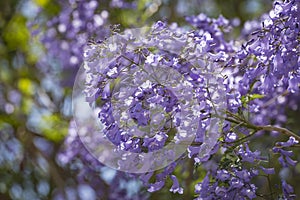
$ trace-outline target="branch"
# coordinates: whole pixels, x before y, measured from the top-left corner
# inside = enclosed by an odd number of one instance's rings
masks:
[[[257,126],[246,121],[240,118],[235,114],[231,113],[227,111],[227,114],[231,115],[232,118],[225,118],[225,120],[226,120],[233,123],[242,123],[242,125],[248,128],[250,128],[257,131],[261,130],[268,131],[275,131],[284,134],[288,136],[292,136],[293,137],[300,142],[300,136],[293,132],[285,128],[269,125],[261,126]]]
[[[279,127],[268,125],[264,126],[257,126],[258,129],[268,131],[274,131],[287,135],[287,136],[291,136],[295,138],[296,140],[300,141],[300,136],[299,136],[291,131],[285,128]]]

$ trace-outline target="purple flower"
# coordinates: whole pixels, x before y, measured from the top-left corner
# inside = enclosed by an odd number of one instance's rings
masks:
[[[227,196],[227,188],[220,186],[222,187],[217,186],[215,192],[218,197],[222,197],[223,198]]]
[[[297,161],[293,161],[295,160],[291,159],[291,156],[293,156],[293,151],[289,151],[284,149],[284,148],[292,146],[296,144],[298,144],[298,142],[294,137],[290,137],[288,141],[286,142],[277,142],[276,145],[278,145],[274,147],[273,150],[274,153],[279,153],[280,155],[280,157],[278,159],[279,162],[283,167],[294,166],[297,164]]]
[[[273,168],[265,168],[262,166],[260,166],[260,168],[264,173],[268,175],[271,174],[275,174],[275,169]]]
[[[299,143],[298,139],[297,141],[292,135],[287,142],[278,142],[275,144],[283,147],[289,147]]]
[[[161,21],[160,21],[156,22],[156,24],[154,25],[154,29],[159,30],[161,30],[166,27],[166,24]]]
[[[198,196],[200,197],[210,199],[211,197],[212,195],[213,197],[213,192],[215,192],[215,187],[210,185],[209,178],[209,173],[207,173],[205,177],[201,183],[197,183],[195,186],[195,193],[200,195]]]
[[[183,188],[179,186],[179,183],[176,177],[177,176],[171,175],[170,178],[172,179],[173,183],[172,187],[170,189],[171,192],[176,193],[183,194]]]
[[[294,190],[292,186],[288,184],[287,184],[285,180],[283,180],[282,183],[282,187],[283,195],[285,199],[295,199],[296,197],[294,193],[293,195],[294,191]]]
[[[233,132],[229,132],[225,137],[225,142],[234,142],[237,138],[237,134]]]
[[[251,173],[247,170],[235,170],[235,173],[238,178],[242,180],[244,181],[242,182],[250,182],[250,181],[252,177],[251,178]]]
[[[241,145],[239,150],[238,153],[242,158],[242,161],[244,161],[252,163],[256,160],[260,160],[261,159],[260,152],[257,150],[254,152],[251,151],[247,143],[244,143],[244,147],[243,145]]]
[[[223,169],[221,170],[219,170],[218,169],[217,174],[216,178],[222,181],[223,182],[227,180],[229,180],[229,179],[231,176],[229,172],[227,170]]]
[[[254,184],[250,184],[250,188],[243,188],[242,191],[243,195],[244,195],[250,199],[253,199],[257,197],[255,193],[256,189],[256,186]]]
[[[231,178],[229,182],[230,186],[232,189],[241,188],[245,185],[244,184],[239,178],[232,177],[234,178]]]
[[[189,146],[187,150],[188,152],[188,157],[191,158],[198,155],[200,150],[200,146]]]
[[[164,180],[160,181],[159,181],[149,185],[149,187],[147,191],[150,192],[154,192],[159,190],[164,186],[165,182]]]
[[[293,160],[288,156],[285,157],[287,163],[292,166],[295,167],[298,162],[299,161],[295,161]]]
[[[144,185],[148,185],[149,181],[153,174],[153,172],[148,172],[150,173],[146,173],[139,176],[141,177],[139,177],[141,181],[142,181]]]
[[[113,8],[128,9],[135,9],[136,7],[137,6],[135,1],[131,2],[129,2],[122,0],[114,0],[110,1],[110,6]]]
[[[130,117],[136,121],[139,126],[145,126],[149,124],[150,120],[149,111],[148,111],[142,107],[142,103],[138,103],[129,108],[131,109],[129,111],[130,113]]]
[[[152,151],[161,149],[164,145],[166,140],[167,140],[168,136],[167,134],[161,132],[159,133],[158,133],[154,136],[150,138],[144,138],[143,146],[147,148],[148,148],[149,151]]]

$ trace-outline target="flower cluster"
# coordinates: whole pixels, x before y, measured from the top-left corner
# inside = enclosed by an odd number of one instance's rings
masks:
[[[103,38],[103,29],[102,27],[105,23],[109,15],[108,11],[103,10],[101,13],[96,12],[99,3],[94,0],[90,1],[78,1],[62,2],[62,9],[64,12],[60,13],[60,15],[55,17],[51,20],[47,22],[48,29],[42,40],[49,54],[60,61],[64,61],[65,62],[60,64],[65,67],[71,67],[80,64],[82,61],[82,53],[83,47],[89,39],[89,38],[97,36],[96,40]],[[62,39],[59,41],[55,40],[56,37],[60,37]]]
[[[218,170],[215,178],[215,182],[212,184],[210,183],[209,174],[207,174],[203,181],[195,186],[195,193],[199,195],[198,199],[221,199],[219,198],[226,199],[246,199],[244,198],[252,199],[256,198],[256,186],[253,184],[251,184],[251,179],[256,176],[257,171],[253,170],[252,171],[242,170],[233,169],[230,173],[226,170]]]
[[[293,151],[284,150],[287,148],[295,145],[299,143],[294,137],[290,137],[288,141],[286,142],[279,142],[275,144],[277,145],[273,148],[273,152],[276,153],[280,154],[280,156],[278,159],[279,163],[285,168],[289,166],[294,167],[297,163],[297,161],[295,161],[290,157],[293,156]],[[293,199],[296,197],[294,193],[293,187],[288,184],[287,184],[286,180],[282,180],[282,183],[283,197],[287,199]]]
[[[232,52],[235,48],[232,43],[227,42],[225,38],[226,33],[228,33],[231,31],[232,27],[230,24],[229,20],[228,20],[222,16],[218,16],[220,17],[216,19],[209,18],[204,14],[202,13],[197,16],[194,16],[186,17],[186,21],[198,29],[196,32],[198,36],[206,37],[207,39],[205,42],[197,37],[195,37],[195,38],[201,46],[202,45],[206,42],[210,43],[208,44],[210,45],[206,45],[206,51],[209,52],[218,54],[214,58],[216,59],[214,60],[226,61],[227,58],[228,60],[228,53]]]
[[[115,164],[106,158],[104,162],[118,169],[133,172],[144,170],[146,162],[148,166],[147,170],[152,171],[165,165],[166,161],[170,162],[162,172],[157,174],[154,184],[148,182],[153,173],[147,173],[141,176],[144,184],[150,192],[157,191],[163,187],[168,176],[174,183],[169,191],[182,193],[183,189],[179,186],[177,178],[172,173],[176,165],[175,159],[179,158],[186,148],[192,149],[192,146],[187,147],[193,140],[198,143],[196,154],[199,161],[205,161],[219,149],[216,143],[219,137],[219,131],[223,124],[215,116],[221,116],[226,107],[224,78],[220,75],[219,70],[216,66],[217,61],[214,54],[206,55],[206,49],[210,47],[209,38],[189,32],[183,32],[179,29],[168,27],[163,22],[158,22],[149,29],[136,29],[120,34],[116,33],[110,38],[97,45],[93,44],[88,47],[85,52],[85,92],[87,101],[97,113],[102,127],[98,135],[102,134],[114,145],[113,154],[118,152],[121,160]],[[96,152],[97,145],[88,143],[87,147]],[[142,153],[152,153],[151,160],[145,161],[148,156]],[[141,153],[137,158],[127,152]],[[103,152],[99,154],[99,150],[96,157],[102,157]],[[153,161],[153,155],[157,158]]]
[[[66,149],[60,152],[57,158],[59,164],[77,174],[75,179],[80,186],[67,189],[68,195],[73,194],[76,187],[78,195],[84,199],[106,198],[115,200],[125,192],[128,199],[147,199],[147,195],[129,195],[119,178],[125,184],[131,181],[124,174],[106,169],[98,160],[110,167],[123,171],[140,174],[131,177],[138,177],[150,193],[163,189],[167,181],[172,181],[171,192],[182,194],[186,191],[181,185],[175,169],[184,157],[194,160],[193,164],[207,172],[201,181],[195,185],[195,193],[198,199],[253,199],[257,197],[259,188],[255,185],[255,179],[262,174],[268,176],[275,173],[274,167],[262,165],[266,160],[259,151],[251,151],[248,138],[261,131],[283,131],[264,126],[270,124],[283,125],[286,121],[286,102],[292,109],[297,110],[297,105],[300,80],[299,10],[300,6],[299,0],[292,0],[275,3],[268,16],[264,15],[262,24],[257,23],[246,31],[244,41],[230,41],[226,39],[232,28],[229,21],[222,16],[215,20],[202,14],[185,18],[196,30],[189,31],[175,24],[169,25],[159,21],[151,27],[136,29],[127,29],[121,34],[115,25],[112,35],[104,26],[110,14],[105,10],[99,10],[97,1],[71,1],[62,3],[62,12],[48,23],[48,29],[42,40],[50,56],[60,61],[63,67],[74,70],[84,61],[74,86],[73,96],[75,115],[70,130],[70,134],[65,141]],[[292,160],[293,152],[286,149],[299,143],[294,136],[287,141],[276,143],[273,152],[280,155],[279,162],[282,167],[296,166],[296,161]],[[292,186],[282,179],[282,198],[291,199],[295,197]],[[135,3],[129,3],[122,0],[113,0],[109,6],[116,8],[135,8]],[[109,190],[107,184],[119,185],[114,192],[105,197],[104,190]],[[56,199],[63,198],[59,190],[56,194]],[[90,106],[80,110],[78,105],[82,106],[86,104]],[[103,175],[111,173],[116,173],[109,178]],[[96,39],[86,44],[91,36]]]
[[[74,184],[68,184],[68,187],[65,187],[63,191],[58,191],[53,195],[55,199],[64,199],[69,198],[68,195],[73,194],[72,199],[76,196],[81,199],[89,199],[89,200],[101,198],[106,199],[118,199],[120,198],[128,200],[135,199],[147,199],[147,194],[133,190],[129,187],[134,187],[138,189],[140,186],[140,182],[133,177],[106,167],[102,164],[87,150],[77,134],[76,126],[74,121],[72,121],[69,130],[69,134],[64,143],[63,147],[57,155],[57,163],[63,168],[69,169],[70,173],[74,175]],[[109,187],[112,183],[116,187]],[[112,190],[112,193],[107,191]]]
[[[285,101],[284,97],[277,98],[286,92],[297,93],[298,83],[291,85],[299,70],[298,60],[292,62],[298,55],[299,45],[297,27],[289,24],[298,24],[298,1],[291,1],[283,3],[275,3],[274,8],[260,29],[253,33],[248,42],[239,49],[234,42],[228,42],[225,35],[230,29],[229,21],[222,17],[211,19],[202,14],[195,17],[187,17],[187,21],[198,29],[189,32],[175,26],[167,27],[163,22],[157,22],[145,35],[138,31],[126,31],[100,43],[91,45],[85,50],[86,99],[96,111],[103,127],[101,131],[109,141],[115,145],[115,151],[123,151],[137,153],[157,152],[174,141],[177,146],[191,136],[196,145],[187,145],[188,157],[194,159],[196,165],[208,163],[223,148],[228,150],[221,154],[223,158],[217,168],[207,170],[207,175],[202,182],[196,185],[196,192],[201,199],[230,198],[257,198],[257,188],[253,183],[253,178],[259,175],[259,171],[267,175],[275,173],[274,169],[261,166],[246,167],[246,163],[253,165],[257,162],[265,162],[259,151],[252,152],[249,147],[233,130],[238,129],[245,137],[250,137],[248,128],[253,130],[253,134],[262,129],[260,125],[269,124],[273,116],[265,117],[269,111],[284,114],[284,107],[280,106]],[[167,167],[162,174],[156,174],[155,183],[149,183],[150,178],[154,176],[153,172],[142,175],[141,179],[150,192],[157,191],[163,187],[168,176],[174,182],[171,191],[181,193],[182,189],[172,171]],[[280,148],[274,148],[274,152],[283,154],[279,160],[283,166],[296,164],[290,157],[291,153]],[[116,164],[118,169],[129,169],[124,160],[137,161],[124,155],[122,157],[123,161]],[[284,196],[293,189],[285,181],[283,185]],[[289,62],[290,66],[281,70],[283,62]],[[283,123],[285,119],[279,118],[277,124]],[[289,35],[282,33],[296,29]],[[170,151],[167,155],[171,156],[174,152]],[[249,116],[244,116],[247,111]],[[228,155],[233,156],[229,160]]]
[[[253,199],[257,197],[257,187],[253,182],[253,178],[257,177],[261,173],[265,175],[274,174],[275,172],[274,168],[266,168],[262,166],[257,166],[247,167],[249,163],[252,164],[265,160],[261,155],[260,151],[251,151],[247,143],[245,143],[233,149],[229,147],[225,152],[223,158],[219,162],[219,166],[207,169],[208,172],[202,182],[195,184],[195,193],[198,194],[198,199]]]
[[[38,31],[40,40],[46,49],[46,53],[41,56],[38,66],[41,71],[45,73],[46,76],[50,74],[55,75],[58,71],[63,73],[63,78],[59,81],[64,85],[72,85],[74,81],[76,73],[82,63],[83,59],[82,53],[84,46],[88,41],[97,42],[102,40],[109,35],[110,30],[107,24],[109,13],[97,0],[80,1],[68,0],[70,1],[59,1],[61,12],[56,16],[52,17],[52,19],[46,22],[46,29],[39,28]],[[37,22],[38,26],[44,25],[40,22]]]
[[[254,114],[252,119],[255,124],[269,124],[271,119],[276,121],[277,125],[286,122],[284,103],[288,103],[288,99],[293,99],[294,95],[299,89],[300,78],[299,73],[299,50],[300,46],[299,39],[299,1],[294,1],[275,2],[272,10],[270,11],[269,16],[265,16],[260,29],[258,29],[252,33],[249,39],[237,54],[235,64],[242,70],[238,70],[235,82],[238,86],[237,88],[241,95],[246,97],[248,93],[256,94],[260,94],[251,100],[248,99],[250,111]],[[295,104],[290,104],[293,109],[295,109]]]
[[[273,147],[273,152],[275,153],[279,153],[280,155],[279,159],[278,159],[280,163],[283,167],[288,167],[289,165],[294,167],[297,163],[296,161],[295,161],[290,158],[293,154],[293,152],[292,151],[288,151],[282,148],[284,148],[289,147],[299,143],[299,141],[295,140],[295,138],[291,136],[287,142],[278,142],[274,148]]]

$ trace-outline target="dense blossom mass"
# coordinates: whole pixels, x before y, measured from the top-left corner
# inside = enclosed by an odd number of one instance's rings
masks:
[[[87,86],[85,90],[87,101],[92,105],[96,103],[94,110],[99,110],[98,116],[101,122],[103,134],[117,147],[112,154],[120,150],[123,164],[113,165],[117,169],[125,170],[129,169],[133,172],[141,172],[150,171],[164,167],[168,161],[175,161],[186,150],[183,145],[187,146],[193,141],[204,144],[200,146],[198,160],[208,159],[211,152],[210,147],[214,147],[218,139],[223,120],[217,120],[216,116],[221,116],[225,106],[225,91],[224,80],[219,71],[205,54],[205,50],[194,42],[193,35],[185,32],[176,32],[175,28],[168,28],[163,22],[159,22],[149,29],[145,28],[127,31],[123,34],[116,34],[100,44],[93,44],[87,47],[84,67],[87,74],[85,82]],[[153,157],[164,157],[161,161],[153,160]],[[146,155],[130,154],[127,152],[140,153],[149,153]],[[133,158],[137,167],[131,167]],[[107,157],[103,162],[110,162]],[[182,52],[179,56],[176,52]],[[200,40],[203,36],[198,36]]]
[[[254,31],[249,41],[248,40],[238,53],[237,60],[237,66],[243,67],[247,67],[243,74],[238,74],[241,78],[238,82],[241,95],[245,95],[250,91],[254,94],[261,94],[263,98],[254,100],[249,106],[253,114],[251,120],[257,124],[268,124],[272,118],[279,124],[286,122],[284,110],[284,104],[288,103],[291,109],[297,110],[299,106],[296,99],[299,88],[299,39],[299,1],[288,1],[284,3],[275,2],[273,10],[270,11],[269,16],[263,20],[261,29]]]
[[[295,169],[298,163],[299,133],[293,132],[288,116],[294,113],[299,114],[300,60],[300,0],[274,1],[272,10],[257,21],[246,22],[238,38],[232,38],[235,22],[222,16],[215,19],[203,14],[185,17],[185,26],[159,21],[147,27],[120,31],[118,25],[108,26],[112,11],[141,9],[141,2],[114,0],[104,5],[101,1],[92,0],[84,1],[69,0],[60,2],[61,8],[56,16],[47,22],[45,30],[41,28],[39,36],[47,52],[39,59],[38,68],[46,78],[41,82],[46,84],[49,75],[55,78],[53,91],[60,99],[63,94],[61,87],[75,83],[73,93],[74,119],[70,121],[69,133],[58,151],[39,134],[32,134],[35,139],[23,146],[17,138],[15,125],[0,124],[0,168],[13,171],[12,175],[1,173],[0,192],[6,188],[14,199],[30,199],[50,197],[54,199],[147,199],[153,194],[166,188],[172,193],[198,199],[296,199],[296,192],[290,175],[300,175]],[[7,114],[13,113],[14,109],[21,106],[20,94],[13,90],[6,95],[0,91],[0,108]],[[37,151],[37,168],[32,170],[28,161],[24,161],[25,150],[28,146]],[[18,179],[20,183],[11,183],[12,176],[17,175],[23,168],[26,172]],[[147,4],[145,10],[154,10],[157,0]],[[53,99],[40,97],[39,101],[48,105]],[[53,173],[56,178],[61,176],[58,182],[50,182]],[[37,183],[36,190],[25,186]],[[65,73],[60,77],[55,77],[56,73]],[[50,162],[48,158],[54,158],[55,162]]]
[[[197,128],[186,133],[193,136],[198,145],[192,145],[187,148],[189,158],[194,158],[195,164],[211,162],[221,146],[225,150],[219,166],[207,170],[207,174],[203,181],[195,186],[195,193],[199,195],[199,199],[240,199],[247,198],[252,199],[257,197],[257,187],[251,180],[262,173],[267,175],[275,173],[274,169],[254,165],[255,162],[263,162],[267,159],[258,151],[251,151],[247,142],[240,141],[239,137],[255,133],[261,130],[261,126],[270,124],[272,119],[277,119],[276,124],[280,125],[286,121],[277,115],[284,115],[284,106],[279,107],[287,101],[285,95],[291,96],[299,90],[299,2],[295,1],[282,3],[276,2],[273,9],[262,23],[261,28],[253,32],[240,48],[233,41],[228,42],[225,36],[231,29],[230,22],[221,16],[217,19],[211,19],[203,14],[192,17],[187,17],[187,21],[197,29],[189,32],[173,25],[169,29],[163,22],[157,22],[142,42],[136,42],[135,34],[125,37],[117,34],[112,42],[108,40],[100,44],[90,46],[87,51],[86,64],[86,69],[89,76],[87,84],[87,100],[91,103],[100,99],[100,108],[99,117],[104,126],[104,133],[111,142],[123,150],[137,152],[146,152],[159,150],[165,146],[172,135],[177,134],[174,139],[181,140],[185,138],[179,135],[184,131],[180,127],[185,124],[187,118],[179,118],[177,114],[184,110],[179,97],[158,80],[162,72],[156,70],[165,66],[171,76],[177,72],[183,76],[184,80],[179,77],[175,81],[182,86],[189,84],[193,91],[185,90],[185,101],[193,101],[194,108],[201,112],[193,116],[199,120]],[[281,154],[279,161],[282,167],[295,166],[296,162],[291,158],[292,152],[274,146],[273,152]],[[174,181],[174,176],[170,170],[161,180],[156,174],[156,182],[149,185],[149,191],[155,191],[161,189],[165,182],[166,175]],[[282,184],[284,198],[294,198],[293,190],[283,179]],[[216,123],[215,117],[225,122],[221,124],[222,135],[215,130],[211,129],[210,123]],[[203,139],[207,132],[217,135],[214,145]],[[221,95],[226,98],[227,108],[223,107],[222,110],[214,110],[221,99]],[[225,93],[218,93],[219,99],[213,99],[210,90],[218,91],[215,84]],[[298,141],[292,136],[289,141],[290,145],[283,143],[277,143],[285,147],[294,146]],[[236,125],[247,128],[240,131],[242,135],[232,131]],[[141,132],[146,130],[154,136],[136,137]],[[203,147],[208,144],[213,148],[203,155]],[[182,188],[173,186],[170,191],[182,193]],[[208,75],[214,74],[216,82],[211,84],[207,81],[213,77]],[[168,80],[166,76],[165,80],[174,86],[173,79]],[[165,43],[165,37],[172,41],[172,43]],[[246,112],[251,112],[250,116],[244,117]],[[109,56],[113,57],[112,61],[106,61]],[[246,163],[253,164],[250,169]],[[151,111],[156,111],[156,115],[152,115]],[[119,105],[113,101],[124,103]],[[282,63],[288,63],[285,68]],[[165,125],[170,120],[171,125]],[[159,121],[163,124],[154,124]],[[149,174],[147,180],[153,175]],[[119,170],[123,167],[120,163]],[[143,77],[147,76],[147,82]],[[131,47],[128,51],[127,45]],[[131,76],[125,74],[130,72]],[[270,111],[275,114],[270,115]],[[178,184],[176,179],[174,184]]]
[[[47,31],[39,30],[35,32],[40,32],[41,41],[44,45],[48,53],[42,57],[39,64],[42,71],[48,69],[52,69],[45,72],[45,73],[52,74],[59,69],[59,71],[65,72],[63,80],[59,81],[64,85],[72,85],[73,83],[76,72],[84,59],[82,55],[84,45],[90,40],[96,42],[104,39],[109,33],[109,29],[107,26],[107,21],[110,13],[104,9],[99,10],[101,3],[95,0],[81,1],[75,1],[72,0],[68,1],[61,1],[61,12],[50,20],[46,22]],[[44,66],[50,64],[50,67],[45,68]]]

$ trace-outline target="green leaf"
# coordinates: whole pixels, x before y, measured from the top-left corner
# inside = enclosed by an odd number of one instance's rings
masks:
[[[255,100],[256,99],[260,99],[265,97],[265,95],[259,94],[247,94],[241,97],[241,100],[243,107],[247,107],[247,104],[251,101]]]
[[[6,42],[9,49],[11,50],[15,50],[20,49],[24,51],[25,52],[27,52],[28,48],[28,43],[30,36],[29,31],[26,25],[26,18],[23,16],[19,15],[15,15],[4,29],[3,36]]]
[[[250,97],[250,101],[256,99],[260,99],[265,97],[265,95],[259,94],[250,94],[249,97]]]
[[[34,1],[37,5],[41,7],[45,7],[49,2],[49,0],[34,0]]]
[[[21,92],[26,95],[30,95],[33,94],[34,90],[34,87],[31,80],[27,78],[21,78],[18,82],[18,87]]]
[[[59,142],[63,140],[67,134],[68,132],[68,121],[63,119],[62,118],[62,117],[57,114],[53,114],[51,115],[45,116],[41,119],[46,123],[41,123],[40,128],[44,137],[51,141],[55,142]]]

